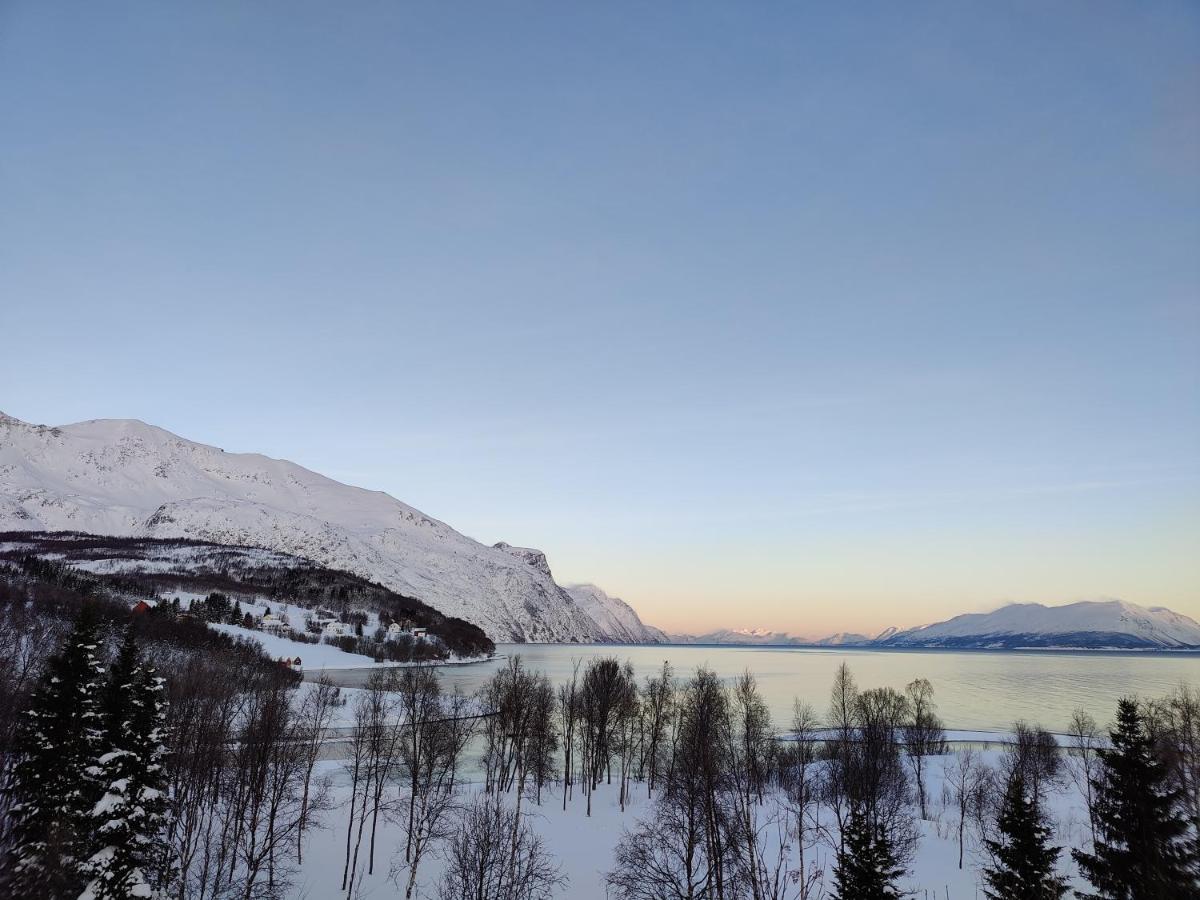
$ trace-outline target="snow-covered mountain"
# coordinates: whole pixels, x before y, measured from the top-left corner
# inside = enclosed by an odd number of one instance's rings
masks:
[[[919,647],[968,649],[1057,648],[1104,649],[1200,649],[1200,622],[1163,607],[1146,608],[1123,600],[1082,601],[1057,607],[1038,604],[1012,604],[990,613],[961,615],[946,621],[905,630],[889,627],[875,636],[842,632],[816,640],[763,629],[722,629],[698,636],[673,634],[669,638],[672,643],[830,647]]]
[[[673,643],[690,644],[706,644],[770,646],[827,647],[845,646],[849,647],[870,645],[874,640],[864,634],[845,632],[841,632],[821,638],[812,638],[764,629],[721,629],[701,635],[671,634],[668,639]],[[891,628],[882,633],[888,637],[897,629]]]
[[[808,645],[812,643],[808,638],[795,637],[786,633],[761,629],[721,629],[699,635],[673,634],[668,637],[672,643],[687,644],[789,646]]]
[[[1147,608],[1126,601],[1109,600],[1105,601],[1086,601],[1053,607],[1040,604],[1012,604],[990,613],[960,615],[949,620],[896,633],[873,641],[875,646],[979,648],[1049,647],[1166,649],[1200,647],[1200,625],[1195,620],[1162,607]]]
[[[628,640],[627,633],[611,634],[598,619],[642,623],[628,606],[599,595],[589,605],[592,615],[554,581],[542,552],[504,545],[486,546],[386,494],[345,485],[290,462],[253,454],[231,454],[135,420],[97,420],[59,427],[31,425],[0,413],[0,530],[69,530],[108,535],[190,538],[273,549],[366,577],[402,594],[420,599],[441,612],[476,623],[497,641],[575,641]]]
[[[851,646],[868,644],[871,640],[868,636],[858,633],[841,632],[810,642],[815,646]]]
[[[658,629],[644,624],[633,609],[621,599],[609,596],[601,588],[591,584],[566,585],[565,589],[585,613],[597,623],[612,641],[630,643],[665,643],[669,640],[666,634]]]

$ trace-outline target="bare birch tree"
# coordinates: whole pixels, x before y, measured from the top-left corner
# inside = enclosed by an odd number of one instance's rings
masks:
[[[965,747],[955,753],[954,761],[947,767],[945,789],[947,802],[953,803],[958,817],[958,869],[963,869],[966,827],[971,811],[980,805],[988,774],[981,764],[977,753],[972,747]]]
[[[404,741],[401,757],[401,765],[410,798],[400,816],[405,832],[405,850],[402,864],[398,855],[392,866],[391,877],[398,885],[405,872],[405,898],[412,898],[416,885],[420,864],[429,849],[447,840],[453,832],[453,814],[457,808],[460,780],[460,766],[475,725],[469,700],[456,690],[448,696],[439,694],[435,710],[408,725],[410,729],[423,731],[422,736]]]
[[[918,678],[908,684],[906,689],[909,717],[903,728],[903,737],[907,758],[915,777],[920,815],[922,819],[927,819],[927,796],[925,772],[926,766],[926,757],[945,753],[945,733],[943,724],[936,711],[933,686],[927,679]]]
[[[545,849],[540,837],[505,803],[501,793],[481,794],[464,813],[459,824],[448,840],[443,875],[438,887],[438,900],[549,900],[566,879]]]
[[[301,805],[301,814],[296,836],[297,862],[302,864],[304,831],[308,823],[313,773],[330,726],[339,696],[341,691],[323,674],[305,697],[298,712],[299,722],[298,734],[304,748],[305,764]]]
[[[1068,755],[1067,768],[1073,782],[1085,802],[1091,837],[1094,845],[1096,838],[1096,831],[1093,781],[1099,775],[1100,761],[1097,750],[1104,746],[1099,726],[1093,717],[1082,708],[1078,708],[1073,712],[1068,728]]]

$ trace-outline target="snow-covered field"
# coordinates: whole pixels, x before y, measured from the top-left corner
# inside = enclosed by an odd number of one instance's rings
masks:
[[[304,671],[315,669],[336,669],[369,668],[383,665],[364,655],[345,652],[329,644],[309,644],[288,639],[280,636],[228,624],[210,623],[209,627],[233,636],[261,644],[267,654],[276,659],[284,657],[292,659],[300,656]]]
[[[238,638],[259,643],[267,654],[276,659],[285,658],[289,659],[302,658],[302,671],[312,677],[321,670],[340,670],[382,667],[402,667],[406,665],[449,665],[466,664],[481,661],[485,658],[455,658],[434,663],[399,663],[394,661],[378,662],[365,655],[347,652],[327,643],[311,644],[293,640],[274,634],[223,623],[209,623],[209,627]],[[304,620],[292,618],[294,624],[299,625]]]
[[[651,811],[641,784],[624,813],[619,809],[617,786],[603,786],[594,794],[591,818],[580,794],[563,810],[557,787],[544,792],[542,805],[527,804],[531,822],[569,880],[555,896],[572,900],[607,900],[604,873],[612,867],[613,851],[624,829],[631,828]],[[930,759],[930,819],[919,823],[921,838],[905,885],[918,900],[976,900],[982,896],[980,871],[984,860],[970,837],[962,869],[958,869],[957,812],[942,801],[945,769],[956,759],[952,754]],[[339,897],[345,856],[345,805],[349,785],[341,763],[321,762],[321,771],[332,778],[334,799],[340,806],[326,815],[324,828],[307,836],[304,864],[288,895],[295,900]],[[363,898],[392,898],[404,895],[387,877],[394,857],[403,862],[402,827],[390,821],[381,824],[374,875],[360,874]],[[1058,826],[1057,842],[1067,847],[1084,845],[1087,839],[1086,812],[1081,798],[1068,780],[1068,786],[1050,795],[1048,807]],[[442,864],[433,856],[422,862],[418,880],[421,897],[432,897]],[[825,869],[827,890],[832,883],[833,851],[823,844],[810,852],[809,863]],[[1074,887],[1083,887],[1065,849],[1059,861],[1060,870],[1072,877]],[[991,750],[979,754],[984,762],[995,767],[999,762],[1001,751]]]

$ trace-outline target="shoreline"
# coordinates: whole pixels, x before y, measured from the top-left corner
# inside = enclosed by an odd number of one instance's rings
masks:
[[[1085,655],[1112,655],[1125,654],[1133,656],[1161,655],[1166,656],[1200,656],[1200,647],[1173,648],[1157,647],[1134,648],[1128,647],[1111,647],[1033,646],[1011,647],[875,646],[867,644],[852,644],[831,646],[802,644],[666,643],[595,642],[586,644],[573,642],[537,642],[515,643],[502,642],[496,645],[515,648],[528,647],[573,647],[582,649],[600,647],[673,648],[788,651],[835,653],[853,651],[900,653],[1025,654],[1035,655],[1060,654]]]
[[[463,666],[473,665],[506,659],[509,655],[497,653],[491,656],[430,662],[389,663],[374,663],[367,665],[348,667],[317,667],[301,669],[302,681],[313,682],[319,680],[320,675],[338,673],[359,673],[381,669],[402,669],[422,667],[435,668]],[[310,675],[316,676],[310,679]]]

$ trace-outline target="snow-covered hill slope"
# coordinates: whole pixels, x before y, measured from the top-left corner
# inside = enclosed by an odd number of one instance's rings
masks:
[[[1051,647],[1162,649],[1200,647],[1200,624],[1190,618],[1162,607],[1148,608],[1120,600],[1079,602],[1051,608],[1040,604],[1013,604],[990,613],[961,615],[946,621],[900,632],[873,642],[876,646],[986,648]]]
[[[609,596],[600,588],[591,584],[566,585],[565,589],[585,613],[596,622],[612,641],[630,643],[664,643],[668,641],[667,635],[658,629],[644,624],[633,609],[621,599]]]
[[[0,530],[70,530],[111,535],[194,538],[220,543],[263,547],[305,557],[327,567],[349,571],[426,602],[439,611],[475,623],[498,641],[592,641],[614,639],[554,581],[542,553],[502,545],[488,547],[386,494],[345,485],[288,462],[254,454],[235,454],[184,439],[162,429],[134,420],[97,420],[59,427],[33,426],[0,413]]]

